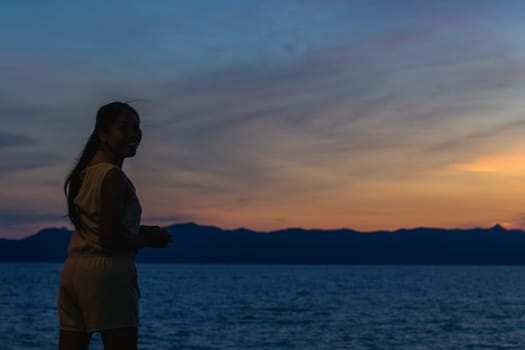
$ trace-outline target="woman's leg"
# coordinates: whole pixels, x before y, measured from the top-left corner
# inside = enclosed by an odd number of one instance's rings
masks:
[[[101,332],[103,342],[105,350],[137,350],[137,343],[138,333],[137,328],[133,327],[123,328],[109,330]]]
[[[91,334],[82,332],[70,331],[60,330],[59,343],[58,350],[88,350],[91,336]]]

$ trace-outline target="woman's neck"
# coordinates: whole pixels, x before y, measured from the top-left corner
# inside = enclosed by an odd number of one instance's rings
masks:
[[[90,166],[91,165],[103,162],[110,163],[119,166],[117,167],[122,168],[123,163],[124,159],[115,157],[112,155],[102,150],[97,150],[97,151],[93,157],[90,162]]]

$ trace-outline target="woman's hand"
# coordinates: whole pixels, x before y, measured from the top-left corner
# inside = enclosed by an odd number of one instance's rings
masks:
[[[146,226],[140,225],[140,232],[141,242],[144,247],[160,248],[164,248],[168,246],[172,241],[171,234],[158,226]]]

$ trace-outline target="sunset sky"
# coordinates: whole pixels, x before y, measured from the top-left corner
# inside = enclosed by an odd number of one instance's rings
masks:
[[[164,225],[188,221],[225,228],[243,227],[263,231],[292,227],[317,228],[351,228],[365,231],[426,226],[451,228],[495,225],[525,228],[525,1],[390,1],[286,0],[264,1],[92,1],[88,2],[27,0],[4,3],[0,12],[0,194],[0,238],[26,237],[45,227],[68,226],[62,185],[92,130],[97,107],[114,100],[130,101],[142,117],[143,140],[135,158],[125,160],[124,170],[135,184],[142,203],[144,223]]]

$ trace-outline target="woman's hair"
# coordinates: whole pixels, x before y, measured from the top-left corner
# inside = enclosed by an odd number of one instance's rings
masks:
[[[68,206],[68,215],[72,223],[76,229],[80,229],[82,225],[73,201],[80,190],[81,184],[81,173],[89,163],[99,148],[100,142],[97,133],[100,129],[107,134],[115,121],[120,115],[131,112],[139,118],[139,116],[135,109],[126,103],[120,102],[112,102],[101,107],[98,111],[96,117],[96,122],[95,127],[84,147],[73,170],[69,173],[65,181],[64,190]]]

